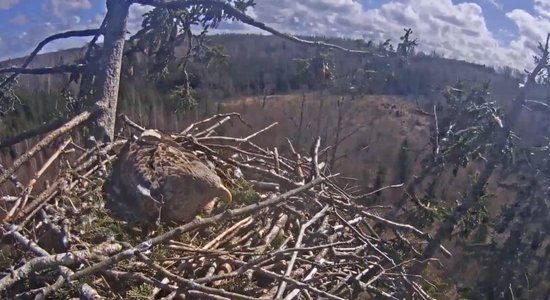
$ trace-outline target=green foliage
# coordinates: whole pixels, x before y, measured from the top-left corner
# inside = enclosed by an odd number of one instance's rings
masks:
[[[387,93],[400,94],[429,92],[436,78],[445,77],[434,71],[414,69],[408,62],[415,60],[414,49],[416,42],[409,37],[412,31],[406,30],[396,50],[389,40],[376,46],[373,42],[351,41],[363,49],[376,50],[382,53],[402,56],[397,65],[388,65],[384,59],[358,59],[336,53],[304,50],[295,66],[285,54],[291,53],[287,44],[268,43],[264,48],[254,45],[247,48],[241,40],[232,45],[237,45],[235,54],[246,53],[229,61],[221,48],[207,47],[205,32],[223,20],[233,18],[225,12],[211,7],[196,6],[186,10],[172,11],[156,9],[146,15],[142,30],[132,38],[130,47],[135,51],[144,53],[151,57],[146,73],[156,79],[156,85],[150,84],[142,77],[131,78],[136,84],[121,87],[122,105],[126,107],[138,106],[145,115],[152,115],[157,107],[168,107],[184,113],[196,108],[198,104],[221,95],[226,97],[251,93],[278,93],[300,88],[319,89],[331,88],[333,92],[341,94]],[[447,101],[441,125],[441,167],[464,168],[473,160],[483,160],[493,147],[497,134],[502,128],[502,115],[497,105],[489,100],[489,85],[476,89],[468,89],[461,83],[446,91],[445,96]],[[82,230],[86,239],[100,241],[110,237],[129,242],[143,234],[135,234],[130,227],[97,210],[89,215],[96,219],[92,223],[83,223],[77,230]],[[412,199],[418,209],[408,216],[413,224],[424,229],[446,218],[454,206],[428,190],[425,195]],[[80,98],[68,93],[61,95],[26,95],[24,103],[32,103],[35,111],[47,111],[42,118],[55,118],[71,114],[82,109]],[[479,203],[467,212],[459,225],[462,238],[466,239],[481,226],[489,226],[486,205],[487,199],[483,197]],[[259,202],[260,196],[249,182],[239,181],[232,190],[236,203],[245,205]],[[511,267],[493,270],[498,275],[513,270],[513,246],[519,243],[524,248],[526,243],[512,234],[507,248],[490,248]],[[411,160],[408,149],[408,140],[404,140],[396,162],[397,178],[406,182],[411,172]],[[541,147],[538,155],[532,155],[533,160],[543,160],[536,164],[542,172],[549,156],[546,152],[550,147]],[[376,189],[382,187],[387,180],[387,170],[380,165],[375,180]],[[136,298],[150,296],[150,287],[137,285],[132,292]],[[13,122],[14,128],[31,127],[43,120]],[[253,5],[253,1],[231,1],[240,10]],[[280,233],[270,245],[276,249],[285,238]],[[512,145],[510,136],[504,159],[512,158]],[[153,256],[161,258],[168,254],[158,248],[153,248]],[[202,26],[203,31],[197,35],[191,34],[191,26]],[[525,250],[522,250],[523,262],[533,256]],[[247,284],[239,282],[228,289],[240,289]],[[175,50],[182,45],[186,46],[183,56]],[[484,260],[483,265],[498,264],[496,260]],[[508,209],[512,220],[516,213]],[[439,289],[434,289],[430,292],[435,296]],[[220,94],[209,94],[213,90],[220,91]],[[513,278],[518,283],[519,275]],[[13,98],[7,103],[15,103]],[[352,66],[344,67],[346,62]]]
[[[411,28],[407,28],[409,29],[404,29],[405,33],[404,35],[400,37],[401,42],[398,45],[397,50],[397,54],[404,58],[406,58],[414,54],[415,47],[418,46],[417,39],[411,40],[411,36],[413,32]]]
[[[13,87],[13,83],[12,83],[0,88],[0,118],[6,114],[15,110],[15,105],[20,102],[19,98],[15,93]],[[4,82],[7,76],[0,76],[0,82]]]
[[[238,204],[250,205],[259,202],[260,198],[259,194],[254,190],[253,185],[249,182],[245,180],[238,180],[233,188],[229,188],[233,196],[233,201]]]
[[[171,93],[169,97],[172,101],[172,104],[176,112],[188,112],[194,109],[198,106],[198,101],[196,97],[196,93],[193,89],[182,86],[177,86]]]
[[[217,27],[224,20],[236,20],[230,11],[223,10],[219,5],[204,4],[192,6],[184,9],[168,9],[160,7],[152,10],[144,14],[144,18],[142,22],[142,29],[130,38],[130,43],[135,47],[134,50],[144,51],[151,55],[155,55],[159,60],[161,67],[166,67],[167,63],[174,58],[174,47],[185,39],[191,39],[192,35],[191,31],[193,26],[200,26],[204,32]],[[242,12],[255,5],[254,1],[250,0],[227,0],[226,3],[235,7]]]
[[[150,299],[154,289],[154,287],[148,284],[135,284],[130,291],[128,291],[126,296],[130,299],[136,299],[134,300],[143,299]]]
[[[450,284],[445,282],[438,282],[433,285],[427,285],[425,289],[425,290],[429,295],[435,299],[439,299],[444,296],[442,292],[443,291],[444,291],[450,287]]]
[[[464,238],[470,237],[471,234],[482,225],[487,225],[490,221],[490,217],[489,212],[487,208],[487,204],[491,198],[495,197],[489,194],[485,194],[476,201],[476,202],[463,216],[459,221],[457,225],[459,231],[459,235]]]
[[[54,290],[54,299],[69,299],[73,298],[71,296],[77,295],[80,294],[79,287],[79,286],[80,285],[72,283],[74,284],[67,284],[58,289]],[[85,284],[84,280],[79,280],[78,282],[83,284],[84,282]],[[27,290],[31,290],[30,288]]]
[[[216,27],[224,20],[236,20],[231,10],[225,10],[220,5],[212,4],[204,4],[191,6],[184,9],[178,9],[156,8],[144,14],[142,29],[129,39],[130,53],[137,52],[143,53],[152,58],[152,63],[149,67],[149,74],[154,80],[158,80],[180,70],[184,75],[184,84],[176,87],[171,96],[180,99],[177,103],[177,110],[187,111],[195,107],[196,103],[191,86],[187,68],[188,64],[194,60],[204,65],[207,69],[212,66],[225,64],[227,56],[223,54],[220,48],[211,48],[205,45],[207,31]],[[243,12],[256,4],[251,0],[228,0],[224,3],[234,6],[238,10]],[[176,56],[176,47],[186,43],[186,54],[182,56]],[[202,29],[199,34],[194,34],[193,30],[198,27]]]
[[[411,160],[409,156],[409,142],[407,138],[405,138],[402,143],[398,155],[396,162],[397,178],[398,182],[405,183],[407,180],[411,171]]]
[[[429,228],[436,222],[440,222],[449,216],[453,208],[452,202],[451,204],[436,196],[435,192],[435,188],[438,182],[436,177],[428,186],[423,196],[419,198],[416,196],[412,196],[410,200],[415,204],[416,208],[409,214],[407,219],[409,223],[421,228]]]
[[[270,245],[271,249],[279,249],[281,245],[282,245],[286,238],[285,237],[282,231],[279,231],[276,237],[271,241]]]
[[[446,299],[445,294],[448,291],[453,288],[453,283],[447,277],[443,277],[439,274],[433,269],[427,268],[422,271],[421,276],[427,281],[418,283],[423,286],[424,290],[432,297],[435,299]]]
[[[334,78],[334,65],[331,53],[320,49],[318,49],[315,56],[305,59],[296,59],[297,71],[294,79],[301,84],[306,86],[310,89],[326,88],[330,85]]]
[[[221,284],[219,287],[227,291],[232,292],[241,292],[241,293],[252,286],[252,285],[247,277],[245,277],[239,280],[230,280]]]
[[[225,52],[224,47],[217,45],[219,46],[207,47],[203,51],[199,52],[194,58],[197,63],[201,64],[208,70],[213,70],[222,68],[227,66],[229,62],[229,56]]]
[[[550,290],[548,279],[550,275],[550,246],[544,249],[545,242],[549,239],[548,230],[547,213],[543,203],[548,197],[548,186],[547,173],[538,173],[545,175],[538,177],[537,173],[524,175],[515,171],[512,175],[517,177],[518,183],[510,192],[516,193],[516,199],[509,203],[504,204],[499,214],[494,218],[494,222],[487,224],[489,228],[485,237],[488,241],[481,247],[476,247],[467,243],[463,247],[468,258],[484,268],[479,279],[465,290],[463,294],[475,299],[498,299],[510,293],[510,286],[513,290],[516,299],[544,299]],[[532,160],[532,167],[537,168],[538,161]]]
[[[504,127],[503,121],[503,115],[500,109],[495,102],[487,100],[490,94],[488,83],[479,88],[468,90],[461,81],[454,86],[448,89],[444,93],[447,103],[444,121],[442,125],[443,136],[440,140],[441,154],[440,160],[442,164],[450,164],[456,174],[458,168],[465,168],[469,162],[479,159],[485,160],[486,154],[493,153],[492,150]],[[503,155],[502,160],[512,160],[513,150],[512,136],[508,136],[508,143],[503,151],[497,151]]]
[[[545,174],[550,174],[550,138],[545,138],[544,144],[537,146],[528,146],[517,151],[523,154],[527,163],[531,166],[537,170],[535,171]]]
[[[66,114],[64,99],[59,95],[49,94],[42,92],[36,93],[32,93],[24,91],[16,91],[17,102],[9,104],[8,113],[0,117],[0,136],[8,136],[17,134],[26,129],[35,128],[58,118],[58,117]]]
[[[375,180],[374,185],[374,189],[377,190],[383,187],[384,184],[386,180],[387,172],[386,168],[382,166],[379,166],[377,171]],[[377,198],[378,197],[381,196],[382,193],[380,191],[376,193]]]
[[[99,243],[113,237],[121,241],[131,241],[131,236],[127,227],[123,222],[115,219],[105,211],[93,210],[85,217],[89,220],[84,220],[76,230],[80,232],[84,238]]]

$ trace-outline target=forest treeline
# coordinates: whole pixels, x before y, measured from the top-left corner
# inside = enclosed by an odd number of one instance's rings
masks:
[[[244,96],[263,96],[320,90],[336,94],[355,93],[365,95],[399,95],[421,104],[426,101],[430,103],[441,97],[441,91],[447,86],[459,81],[470,83],[490,82],[493,92],[492,97],[505,104],[516,91],[525,74],[507,67],[497,68],[444,58],[436,53],[414,52],[405,63],[388,67],[386,59],[347,54],[338,51],[321,53],[316,49],[270,36],[235,34],[209,35],[207,39],[211,50],[191,61],[186,76],[178,65],[171,66],[160,75],[156,74],[154,59],[135,53],[127,54],[124,58],[121,92],[121,109],[141,107],[142,111],[159,111],[187,110],[176,90],[178,86],[183,86],[188,78],[198,110],[206,114],[214,112],[219,102]],[[17,132],[41,123],[77,106],[78,94],[76,85],[65,86],[71,77],[67,75],[23,75],[19,78],[18,91],[24,105],[18,108],[16,112],[3,120],[4,125],[0,131],[2,135]],[[31,63],[30,68],[73,62],[85,49],[66,50],[40,55]],[[313,62],[330,65],[331,76],[342,84],[329,87],[320,82],[319,77],[303,73],[304,61],[316,56],[321,61]],[[379,43],[337,38],[325,38],[326,41],[347,47],[380,51],[386,47],[392,47],[390,43]],[[543,88],[532,96],[538,99],[550,97]],[[176,56],[184,56],[187,49],[183,45],[176,48]],[[4,61],[0,66],[17,65],[22,59]],[[154,80],[148,75],[155,72]]]

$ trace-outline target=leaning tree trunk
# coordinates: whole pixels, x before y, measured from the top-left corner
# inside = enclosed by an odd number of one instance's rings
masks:
[[[466,212],[476,204],[479,199],[483,194],[489,180],[494,171],[501,162],[502,154],[507,142],[508,137],[515,127],[519,119],[525,103],[528,91],[531,91],[536,84],[536,78],[545,67],[550,54],[549,47],[550,34],[549,33],[542,56],[537,65],[529,75],[524,86],[520,89],[519,93],[514,100],[510,110],[504,119],[504,126],[497,135],[495,145],[484,168],[479,175],[469,194],[442,224],[424,250],[423,255],[424,260],[416,262],[408,273],[413,274],[421,274],[424,269],[429,263],[429,258],[432,258],[443,241],[450,237],[456,225],[463,217]]]
[[[102,112],[95,122],[92,132],[97,141],[112,141],[114,138],[116,115],[121,71],[126,29],[129,7],[128,1],[124,0],[107,0],[107,6],[106,25],[104,29],[104,42],[102,54],[96,82],[96,100],[95,105]]]

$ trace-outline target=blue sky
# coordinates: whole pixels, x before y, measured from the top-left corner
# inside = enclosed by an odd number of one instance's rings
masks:
[[[550,30],[550,0],[300,0],[256,0],[257,6],[248,14],[282,31],[297,34],[317,34],[381,40],[389,38],[397,39],[404,27],[412,27],[419,40],[421,50],[438,52],[446,56],[491,65],[509,65],[519,69],[531,65],[531,57],[537,44]],[[69,29],[98,28],[105,13],[105,0],[0,0],[0,59],[19,57],[26,54],[42,39],[51,34]],[[141,15],[151,8],[135,5],[131,9],[129,29],[134,30],[140,27]],[[227,24],[221,27],[220,32],[258,32],[254,28],[238,24]],[[85,39],[62,41],[48,47],[46,51],[83,45]]]

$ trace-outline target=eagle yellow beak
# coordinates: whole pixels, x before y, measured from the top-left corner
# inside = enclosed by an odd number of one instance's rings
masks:
[[[231,204],[232,202],[232,195],[230,191],[222,184],[220,184],[219,189],[220,187],[221,194],[222,194],[220,198],[228,204]]]

